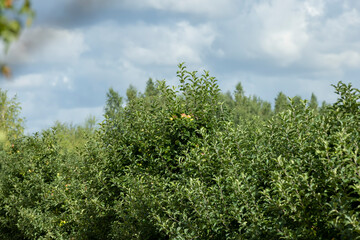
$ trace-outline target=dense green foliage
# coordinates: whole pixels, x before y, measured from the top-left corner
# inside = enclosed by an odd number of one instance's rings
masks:
[[[360,168],[359,164],[360,120],[360,91],[340,82],[334,88],[339,97],[336,103],[318,108],[316,97],[312,96],[310,102],[304,101],[297,97],[290,100],[281,92],[276,99],[275,112],[271,108],[270,104],[254,96],[245,96],[241,84],[237,85],[235,93],[221,94],[215,79],[205,72],[200,76],[195,72],[190,72],[180,63],[178,74],[180,84],[178,88],[167,86],[164,81],[148,81],[144,94],[139,93],[133,86],[128,89],[126,107],[118,93],[110,88],[105,109],[105,119],[95,131],[92,127],[74,128],[61,124],[40,133],[11,140],[11,146],[0,151],[0,238],[5,239],[360,239]]]

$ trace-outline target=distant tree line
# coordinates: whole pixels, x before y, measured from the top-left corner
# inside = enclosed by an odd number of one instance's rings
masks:
[[[262,100],[261,98],[254,95],[247,97],[240,81],[236,86],[234,92],[228,91],[225,93],[219,93],[219,97],[223,108],[230,112],[231,121],[238,124],[242,121],[253,120],[257,119],[263,121],[270,120],[274,115],[289,109],[292,101],[294,105],[301,105],[304,100],[306,101],[306,105],[316,113],[322,113],[324,110],[331,105],[323,101],[320,107],[316,96],[313,92],[309,100],[302,99],[299,95],[297,95],[291,98],[287,96],[282,92],[279,92],[274,101],[274,107],[273,109],[270,102]],[[107,103],[105,109],[105,115],[111,118],[116,118],[121,113],[124,106],[128,103],[138,98],[143,98],[149,100],[160,95],[160,91],[158,90],[159,82],[155,82],[152,78],[149,78],[146,84],[144,93],[139,92],[133,85],[130,85],[126,91],[126,97],[125,102],[123,97],[111,87],[107,94]]]

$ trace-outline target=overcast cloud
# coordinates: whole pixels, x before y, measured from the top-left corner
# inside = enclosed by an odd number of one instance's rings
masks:
[[[299,95],[308,99],[313,91],[317,95],[319,102],[324,101],[332,102],[337,98],[330,85],[339,81],[352,82],[355,87],[360,88],[360,2],[349,0],[249,0],[242,1],[230,0],[186,0],[182,1],[168,0],[74,0],[52,1],[34,0],[33,3],[37,16],[32,27],[24,31],[18,42],[14,43],[6,56],[1,55],[1,59],[9,63],[14,72],[12,81],[0,81],[0,87],[7,90],[12,95],[17,94],[23,109],[22,114],[27,120],[27,132],[31,133],[51,126],[56,120],[71,122],[75,124],[81,123],[88,115],[94,115],[100,121],[102,117],[106,91],[112,86],[124,96],[130,83],[142,91],[148,78],[165,79],[171,84],[176,84],[177,63],[185,61],[190,70],[206,69],[217,78],[223,91],[233,91],[236,84],[241,81],[247,94],[254,94],[272,103],[278,92],[282,91],[289,96]]]

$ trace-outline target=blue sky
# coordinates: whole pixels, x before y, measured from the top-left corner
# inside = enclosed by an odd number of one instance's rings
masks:
[[[82,123],[87,116],[92,115],[101,121],[107,90],[112,87],[124,96],[129,84],[134,85],[138,90],[143,91],[148,78],[167,80],[169,84],[177,84],[176,73],[178,63],[184,61],[190,70],[209,70],[211,75],[216,77],[223,91],[233,91],[238,82],[242,82],[246,94],[250,95],[254,94],[272,103],[278,92],[282,91],[289,96],[299,95],[309,99],[313,91],[320,101],[332,102],[337,98],[330,85],[339,81],[352,82],[355,87],[360,88],[360,1],[346,0],[179,0],[69,0],[54,1],[33,0],[33,6],[37,15],[31,28],[25,30],[18,41],[12,45],[7,55],[2,54],[1,58],[13,68],[13,79],[9,81],[0,81],[0,88],[8,90],[9,95],[17,94],[22,107],[22,114],[26,119],[26,130],[30,133],[49,127],[57,120],[77,124]]]

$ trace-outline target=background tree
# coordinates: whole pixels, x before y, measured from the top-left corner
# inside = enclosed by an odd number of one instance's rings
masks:
[[[227,93],[222,93],[220,96],[221,100],[224,104],[224,106],[230,110],[234,108],[235,104],[235,102],[232,95],[230,91],[225,92]]]
[[[312,93],[311,98],[309,103],[309,107],[314,110],[317,111],[318,109],[318,103],[317,98],[314,93]]]
[[[93,135],[97,127],[96,124],[96,120],[95,116],[89,115],[82,124],[76,125],[69,123],[64,123],[57,121],[51,129],[53,130],[58,142],[58,144],[68,151],[71,152],[75,152],[79,149],[83,147],[86,143],[88,141],[89,137]]]
[[[133,85],[130,85],[126,92],[127,100],[127,102],[130,102],[136,99],[138,95],[138,93],[136,89]]]
[[[152,79],[153,78],[149,78],[149,79],[146,84],[145,93],[145,97],[150,97],[155,96],[159,94],[159,92],[157,88],[157,84],[155,84]]]
[[[262,102],[261,112],[260,112],[262,116],[266,117],[267,118],[268,118],[273,115],[272,109],[271,108],[271,104],[269,102],[265,101]]]
[[[246,121],[250,120],[251,121],[260,120],[260,121],[269,119],[273,113],[271,108],[271,104],[269,102],[265,101],[254,95],[250,96],[246,96],[243,88],[241,83],[238,83],[235,88],[234,95],[234,100],[232,100],[231,94],[224,98],[224,103],[228,108],[232,110],[232,114],[231,115],[234,123],[238,124],[242,121]]]
[[[234,94],[235,98],[235,102],[238,104],[240,104],[243,100],[244,94],[244,90],[241,83],[240,82],[236,85]]]
[[[325,114],[325,113],[331,105],[332,104],[330,104],[325,101],[324,100],[319,108],[319,113],[321,114]]]
[[[293,100],[295,106],[297,106],[301,105],[302,98],[300,97],[302,96],[297,95],[291,99]]]
[[[279,93],[276,98],[275,101],[275,112],[276,114],[283,111],[287,109],[289,104],[289,101],[287,97],[283,92],[279,92]]]
[[[107,98],[105,108],[105,116],[106,116],[111,119],[114,119],[121,114],[122,110],[123,98],[118,94],[120,93],[116,92],[113,88],[110,88],[106,95]]]

